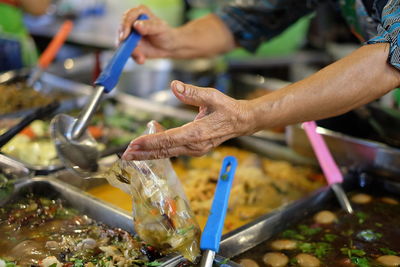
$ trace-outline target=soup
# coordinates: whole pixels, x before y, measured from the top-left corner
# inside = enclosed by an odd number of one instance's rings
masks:
[[[400,221],[400,207],[398,199],[386,197],[373,197],[368,194],[350,194],[355,214],[349,214],[342,210],[327,210],[321,211],[304,220],[292,228],[285,230],[273,239],[261,244],[239,256],[235,260],[245,266],[299,266],[303,267],[330,266],[355,266],[366,267],[389,266],[400,266],[400,231],[399,227]]]

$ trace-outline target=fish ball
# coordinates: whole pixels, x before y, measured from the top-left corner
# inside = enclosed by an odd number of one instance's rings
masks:
[[[249,259],[242,259],[238,261],[239,264],[245,267],[259,267],[258,263],[253,260]]]
[[[288,265],[289,259],[285,254],[278,252],[268,252],[270,253],[266,253],[263,257],[263,261],[267,266],[274,267],[284,267]]]
[[[337,216],[332,212],[327,210],[325,210],[317,213],[314,217],[314,221],[319,224],[330,224],[336,221],[337,220]]]
[[[400,202],[395,199],[387,197],[383,197],[381,200],[386,203],[389,204],[396,205],[400,204],[398,203]]]
[[[385,266],[396,267],[396,266],[400,266],[400,258],[399,256],[391,255],[384,255],[379,257],[378,256],[377,260],[379,263]]]
[[[367,194],[366,194],[361,193],[357,194],[353,196],[352,195],[351,201],[357,204],[367,204],[371,202],[372,201],[372,197],[371,196]]]
[[[296,257],[295,257],[299,266],[304,267],[318,267],[320,266],[320,262],[318,258],[309,254],[303,253],[296,255]]]
[[[271,248],[275,250],[293,250],[297,248],[297,242],[293,240],[285,239],[279,239],[281,240],[276,240],[271,243]]]

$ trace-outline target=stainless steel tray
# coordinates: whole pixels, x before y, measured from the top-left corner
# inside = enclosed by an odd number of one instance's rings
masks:
[[[0,207],[12,199],[15,199],[22,196],[26,193],[32,193],[49,197],[59,198],[66,201],[68,205],[76,209],[83,214],[84,214],[113,228],[120,228],[132,234],[135,234],[132,222],[132,216],[125,211],[93,197],[90,195],[74,187],[60,181],[46,177],[37,177],[30,179],[24,179],[18,180],[15,184],[14,191],[10,197],[0,203]],[[181,263],[183,259],[181,256],[171,254],[159,260],[162,264],[162,266],[175,266]],[[217,255],[216,262],[219,263],[224,262],[225,258]],[[238,265],[232,262],[227,262],[226,265],[229,266],[237,267]]]
[[[393,172],[400,173],[400,150],[386,145],[382,143],[372,141],[353,137],[339,133],[320,127],[316,129],[324,138],[338,164],[349,168],[362,169],[381,169]],[[314,158],[314,154],[304,130],[298,125],[287,126],[286,141],[291,148],[299,154],[309,158]]]
[[[329,187],[325,187],[312,194],[310,197],[304,198],[281,209],[260,218],[259,219],[223,236],[220,249],[220,254],[230,258],[237,256],[246,251],[269,239],[289,227],[295,224],[305,217],[325,208],[335,206],[339,208],[339,205],[332,191]],[[388,192],[400,195],[400,183],[395,181],[398,179],[398,175],[384,173],[355,173],[347,175],[344,185],[345,192],[360,189],[364,191],[370,191],[376,194],[382,192]]]
[[[224,143],[224,145],[236,147],[255,153],[258,155],[267,157],[271,159],[280,160],[284,160],[296,165],[305,165],[318,167],[316,161],[306,157],[296,154],[294,151],[287,147],[282,145],[252,136],[241,137],[235,138]],[[107,183],[106,179],[95,178],[85,179],[79,176],[75,173],[69,170],[61,170],[54,173],[53,176],[62,181],[84,190],[88,190]],[[101,158],[98,165],[102,166],[109,166],[118,159],[116,154]]]
[[[71,97],[61,101],[60,106],[56,112],[62,112],[67,111],[73,109],[81,108],[85,103],[87,98],[92,91],[92,87],[84,84],[75,82],[56,76],[56,75],[44,72],[38,82],[40,91],[46,94],[53,92],[59,92],[64,93],[71,96]],[[0,84],[4,84],[11,83],[15,81],[22,81],[27,79],[32,70],[27,68],[25,69],[17,70],[0,73]],[[17,118],[25,115],[30,109],[26,109],[19,111],[0,115],[0,119],[7,118]]]
[[[135,112],[139,111],[148,113],[154,119],[159,120],[167,116],[181,119],[185,121],[188,121],[188,116],[178,110],[172,109],[174,111],[166,112],[159,112],[159,110],[169,111],[160,107],[157,109],[143,109],[142,106],[149,106],[147,102],[142,103],[139,98],[137,102],[125,101],[121,102],[119,100],[124,98],[118,97],[116,100],[116,105],[122,106],[121,110],[129,115],[135,115]],[[33,165],[8,155],[1,155],[0,164],[7,164],[11,161],[23,165],[31,174],[31,176],[42,175],[46,175],[65,168],[62,163],[45,166],[43,165]],[[91,91],[91,86],[85,86],[81,88],[86,92],[84,96],[70,100],[73,101],[65,104],[62,110],[58,110],[55,112],[64,112],[69,111],[72,109],[78,109],[82,107],[87,99],[87,94]],[[105,156],[115,153],[122,152],[125,148],[127,144],[126,145],[107,147],[101,154]],[[81,87],[73,82],[66,80],[66,88],[69,88],[74,91],[78,91]],[[50,74],[42,76],[46,79],[55,84],[61,80],[57,77]],[[0,119],[22,115],[26,110],[22,112],[10,114],[3,116],[0,115]],[[144,124],[148,122],[144,122]]]

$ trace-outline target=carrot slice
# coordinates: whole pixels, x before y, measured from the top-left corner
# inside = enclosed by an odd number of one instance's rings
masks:
[[[96,139],[98,139],[102,137],[103,135],[103,131],[102,127],[96,126],[89,126],[88,129],[89,133]]]
[[[24,128],[24,129],[19,133],[27,136],[31,139],[33,139],[37,136],[36,135],[33,130],[32,127],[28,126]]]

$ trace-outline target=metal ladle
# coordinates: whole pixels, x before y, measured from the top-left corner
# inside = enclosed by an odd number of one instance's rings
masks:
[[[319,162],[322,169],[324,173],[328,183],[331,187],[335,194],[342,208],[347,212],[351,214],[353,213],[353,209],[348,198],[343,189],[341,185],[343,181],[343,176],[339,169],[330,152],[323,138],[317,131],[317,126],[314,120],[313,121],[305,122],[302,125],[306,133]]]
[[[133,29],[131,34],[119,47],[111,60],[95,82],[95,91],[81,112],[78,119],[65,114],[60,114],[54,117],[50,124],[51,135],[55,144],[58,155],[66,166],[81,175],[89,175],[98,170],[98,164],[99,152],[97,148],[97,142],[86,129],[99,104],[104,93],[109,93],[116,85],[122,72],[123,68],[130,56],[132,52],[136,47],[141,38],[140,34]],[[148,19],[147,15],[143,14],[137,19],[142,20]]]

